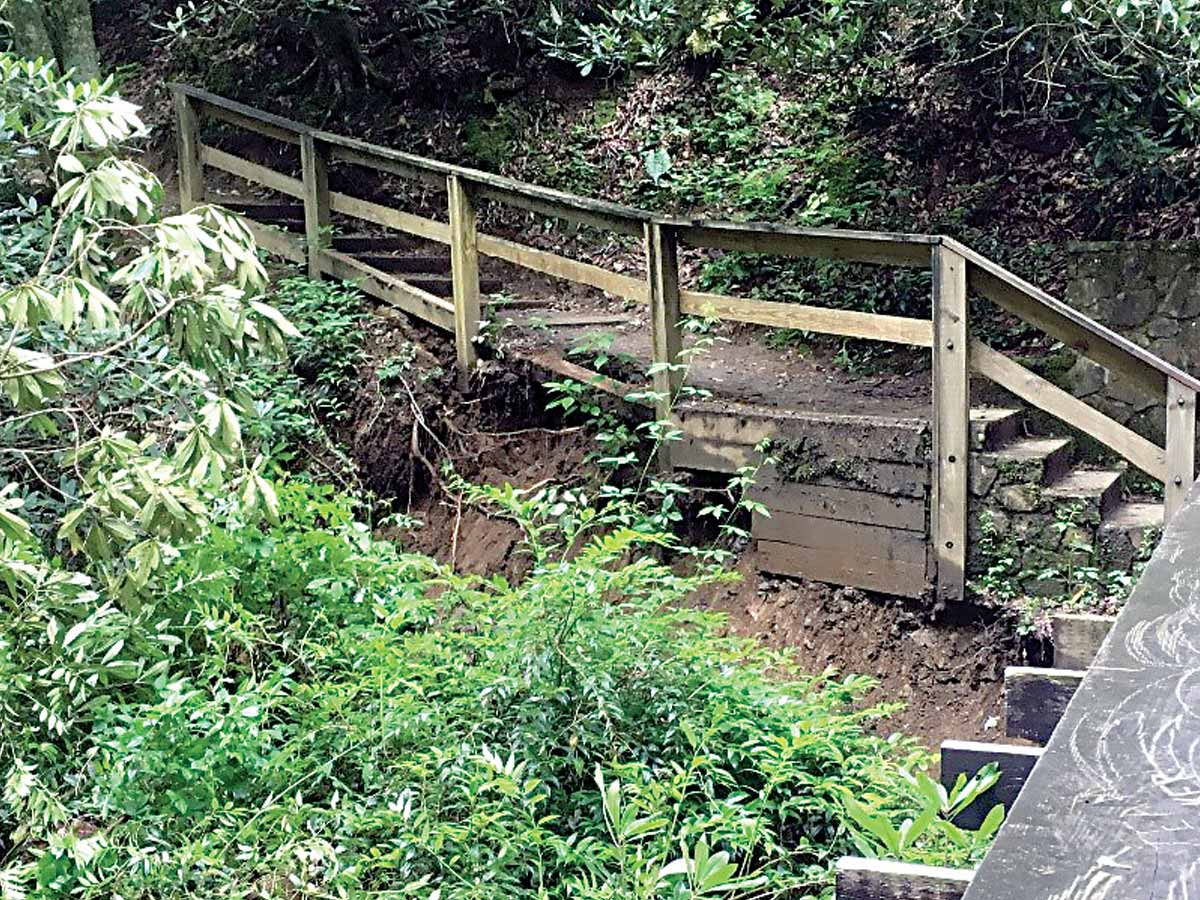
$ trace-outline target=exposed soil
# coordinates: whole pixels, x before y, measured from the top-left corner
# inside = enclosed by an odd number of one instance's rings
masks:
[[[422,523],[416,530],[387,528],[383,532],[409,550],[426,553],[469,573],[518,577],[528,568],[518,527],[464,504],[441,485],[440,463],[449,458],[459,473],[471,481],[530,487],[548,483],[587,485],[596,475],[587,458],[595,443],[583,428],[563,426],[544,413],[546,398],[541,383],[555,377],[510,361],[487,364],[469,394],[458,393],[451,372],[452,349],[441,336],[397,318],[377,317],[368,324],[368,352],[374,363],[366,368],[354,422],[343,434],[370,487],[382,498],[394,498],[391,509],[411,515]],[[832,666],[844,672],[868,674],[881,680],[872,702],[902,700],[907,708],[880,726],[883,731],[904,731],[934,748],[944,739],[997,739],[1002,733],[1003,667],[1020,657],[1012,626],[974,608],[947,612],[935,620],[917,603],[809,581],[758,574],[753,548],[739,557],[740,584],[712,586],[695,599],[698,605],[727,615],[731,633],[757,637],[776,649],[791,648],[803,669],[815,675]],[[411,374],[380,386],[374,366],[410,344],[420,347]]]
[[[903,701],[907,708],[884,722],[881,731],[900,731],[919,738],[934,749],[945,739],[1003,741],[1003,667],[1019,660],[1020,650],[1010,623],[997,619],[995,613],[970,606],[948,611],[935,620],[916,602],[798,579],[759,574],[753,549],[739,559],[740,584],[715,587],[697,600],[700,607],[727,614],[731,633],[758,638],[774,649],[791,648],[799,665],[814,675],[832,666],[842,672],[871,675],[881,682],[872,701]]]

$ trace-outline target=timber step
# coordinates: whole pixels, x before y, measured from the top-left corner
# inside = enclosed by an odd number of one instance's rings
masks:
[[[304,209],[302,204],[294,203],[271,203],[218,199],[216,203],[232,212],[238,213],[257,222],[279,226],[291,231],[304,232]]]
[[[451,271],[451,263],[449,255],[416,254],[404,255],[385,255],[374,253],[354,253],[355,258],[365,264],[389,273],[422,273],[448,275]]]
[[[403,236],[349,235],[333,235],[333,248],[338,251],[353,254],[374,254],[411,252],[415,248],[413,239]]]

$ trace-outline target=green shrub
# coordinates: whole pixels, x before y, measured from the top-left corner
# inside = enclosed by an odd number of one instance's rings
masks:
[[[859,676],[802,676],[787,657],[724,635],[721,618],[679,604],[716,570],[683,576],[646,553],[667,538],[620,527],[572,493],[478,489],[475,496],[536,535],[538,566],[520,583],[457,576],[431,561],[376,542],[352,517],[347,499],[294,480],[279,486],[279,525],[241,525],[237,515],[183,552],[167,571],[168,589],[136,610],[114,611],[92,594],[88,611],[76,605],[84,583],[52,589],[55,564],[30,560],[46,577],[0,581],[7,612],[0,620],[0,695],[4,729],[0,760],[7,770],[0,829],[9,848],[0,877],[35,898],[137,896],[332,896],[666,898],[790,891],[796,896],[829,896],[831,860],[856,849],[887,851],[870,836],[925,805],[919,784],[902,773],[928,759],[910,740],[874,737],[869,730],[891,708],[863,703],[874,682]],[[929,829],[908,850],[940,861],[964,862],[980,853],[979,841],[956,847],[943,831]],[[846,799],[865,824],[862,831],[847,826]],[[62,678],[74,686],[65,694],[50,688]]]

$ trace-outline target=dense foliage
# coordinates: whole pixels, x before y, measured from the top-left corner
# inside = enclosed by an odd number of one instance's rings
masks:
[[[0,424],[7,503],[18,502],[12,487],[19,484],[34,528],[48,546],[101,563],[105,580],[114,591],[129,598],[145,587],[177,545],[201,531],[212,498],[240,489],[249,505],[273,513],[273,492],[264,474],[265,460],[242,440],[241,419],[251,408],[244,363],[256,357],[278,355],[295,330],[277,310],[257,297],[267,281],[249,233],[239,219],[211,205],[170,217],[160,211],[161,185],[149,171],[117,151],[144,131],[136,109],[113,92],[111,83],[73,83],[47,66],[0,54],[5,140],[0,145],[0,172],[18,198],[5,215],[5,241],[13,247],[0,264],[0,321],[3,325],[0,376],[5,416]],[[22,537],[14,524],[8,537]]]
[[[891,852],[960,863],[978,854],[983,841],[949,826],[941,812],[958,802],[943,795],[931,806],[900,768],[924,765],[924,753],[905,740],[872,737],[865,729],[887,709],[862,707],[868,678],[800,677],[785,658],[719,635],[719,619],[676,607],[708,575],[681,577],[644,551],[667,538],[617,527],[570,496],[496,489],[476,495],[538,534],[541,564],[519,584],[459,577],[428,560],[376,542],[330,491],[294,480],[280,489],[280,523],[264,530],[233,512],[169,567],[162,590],[134,609],[106,602],[65,571],[43,566],[35,578],[8,565],[0,630],[0,763],[8,771],[0,822],[9,849],[0,871],[9,897],[228,896],[620,897],[691,897],[789,888],[806,897],[827,892],[831,858],[858,846],[887,853],[886,834],[910,832]],[[847,802],[864,824],[862,833],[847,827]],[[930,812],[899,830],[908,809]]]

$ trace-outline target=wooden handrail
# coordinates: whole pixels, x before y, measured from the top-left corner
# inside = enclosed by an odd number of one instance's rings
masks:
[[[650,305],[659,414],[666,416],[679,387],[680,315],[689,314],[930,347],[934,360],[935,499],[939,594],[944,600],[961,597],[965,544],[968,378],[971,368],[1102,442],[1136,466],[1165,482],[1168,521],[1194,480],[1197,379],[1081,313],[953,238],[935,235],[860,231],[663,216],[638,208],[585,197],[323,131],[184,84],[172,83],[179,128],[181,204],[186,209],[204,200],[203,168],[206,164],[305,201],[306,242],[255,222],[255,233],[269,250],[309,263],[311,272],[364,279],[364,288],[385,301],[455,333],[460,366],[469,371],[475,360],[473,340],[478,328],[478,253],[494,256],[524,267]],[[679,284],[678,247],[704,248],[934,270],[933,320],[886,316],[688,291]],[[969,342],[967,291],[980,294],[1083,355],[1167,401],[1167,446],[1162,449],[983,345]],[[642,239],[648,275],[638,279],[476,230],[475,206],[483,198],[572,222]],[[332,211],[452,246],[454,303],[449,303],[365,263],[320,245]],[[449,224],[328,189],[325,167],[335,160],[415,179],[447,193]],[[200,142],[200,113],[301,147],[303,180]]]

